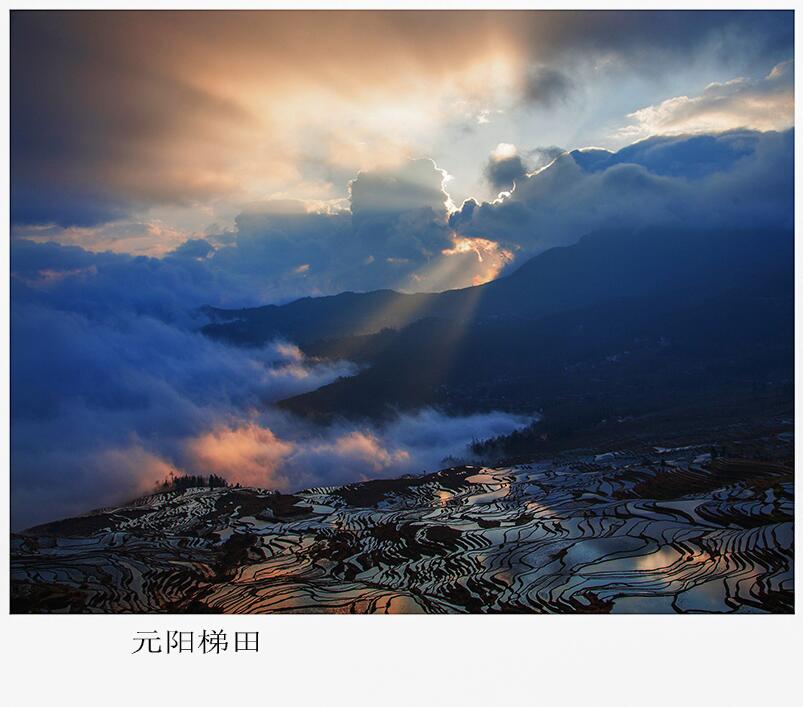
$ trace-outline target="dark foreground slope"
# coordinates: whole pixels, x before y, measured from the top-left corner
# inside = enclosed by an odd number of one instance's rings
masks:
[[[13,612],[333,612],[338,613],[461,612],[791,612],[793,608],[793,474],[791,420],[776,419],[759,430],[735,427],[717,432],[718,447],[676,436],[661,446],[643,444],[593,452],[564,452],[541,462],[499,468],[457,467],[424,476],[366,482],[281,495],[258,489],[193,489],[150,496],[133,504],[41,526],[12,537],[11,590]]]

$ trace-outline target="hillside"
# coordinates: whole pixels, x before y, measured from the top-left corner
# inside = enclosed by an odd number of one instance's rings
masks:
[[[625,417],[673,407],[737,398],[759,418],[764,412],[752,399],[781,391],[790,396],[793,377],[793,238],[790,232],[675,232],[623,233],[609,231],[591,234],[573,246],[550,250],[524,264],[512,275],[482,286],[430,295],[404,295],[387,291],[302,300],[283,306],[214,314],[223,321],[205,328],[206,334],[248,346],[282,335],[298,341],[310,357],[353,360],[363,366],[360,373],[280,403],[285,409],[325,424],[339,417],[385,419],[401,411],[433,406],[455,414],[494,409],[543,413],[542,424],[560,435],[562,418],[573,429],[613,417]]]
[[[723,431],[729,443],[715,448],[678,437],[656,444],[563,453],[532,463],[496,468],[473,466],[455,467],[424,476],[384,479],[282,495],[259,489],[193,488],[149,496],[131,504],[34,528],[12,537],[11,582],[12,612],[227,612],[434,613],[789,612],[793,610],[793,479],[791,421],[779,419],[762,430]]]
[[[479,286],[433,294],[403,294],[387,290],[364,293],[347,292],[328,297],[304,298],[285,305],[236,310],[204,309],[213,322],[203,329],[208,336],[246,345],[258,345],[277,337],[286,337],[301,345],[324,339],[377,333],[384,328],[398,329],[430,317],[451,320],[521,319],[530,320],[626,298],[652,298],[671,293],[690,293],[705,298],[777,272],[792,273],[794,240],[791,231],[736,231],[654,230],[634,232],[613,229],[589,234],[574,245],[549,250],[522,264],[512,275]]]

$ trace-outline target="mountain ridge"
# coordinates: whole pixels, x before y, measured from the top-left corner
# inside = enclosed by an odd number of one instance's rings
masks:
[[[372,334],[387,328],[401,328],[430,315],[450,319],[478,319],[513,316],[531,319],[623,296],[645,295],[661,291],[697,288],[708,291],[727,289],[766,267],[767,261],[792,263],[792,231],[698,231],[663,229],[637,232],[601,231],[586,235],[573,245],[553,248],[531,258],[509,275],[482,285],[436,293],[405,294],[390,290],[378,290],[365,293],[346,292],[331,296],[302,298],[286,304],[231,310],[208,307],[203,310],[214,321],[201,328],[205,335],[241,345],[260,345],[275,337],[286,337],[303,346],[317,339]]]

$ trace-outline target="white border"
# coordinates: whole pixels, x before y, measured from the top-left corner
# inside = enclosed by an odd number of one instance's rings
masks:
[[[8,616],[8,541],[0,542],[2,689],[9,705],[141,705],[254,703],[296,705],[493,705],[534,704],[672,706],[713,704],[730,706],[787,703],[800,696],[800,616],[535,616],[467,617],[193,616]],[[260,630],[260,654],[130,656],[134,632],[155,629],[197,630],[222,627],[228,630]],[[564,9],[702,9],[691,2],[649,2],[583,3],[506,1],[497,6],[475,2],[237,2],[235,8]],[[0,266],[5,278],[0,294],[2,422],[0,433],[4,479],[0,499],[3,527],[9,529],[9,327],[8,240],[0,250]],[[8,12],[2,13],[3,111],[4,194],[8,193]],[[152,9],[154,2],[48,2],[45,8]],[[216,9],[222,2],[159,2],[159,9]],[[801,365],[801,288],[796,288],[796,373]],[[757,2],[706,2],[711,9],[760,9]],[[20,1],[4,4],[4,10],[42,8],[43,3]],[[8,199],[0,200],[0,222],[8,239]],[[774,2],[771,9],[798,9],[799,2]],[[796,435],[800,436],[800,390],[796,391]],[[796,222],[799,214],[800,178],[796,168]],[[801,251],[796,248],[796,267],[801,271]],[[798,12],[794,22],[798,37],[801,24]],[[800,163],[800,147],[796,143],[796,165]]]

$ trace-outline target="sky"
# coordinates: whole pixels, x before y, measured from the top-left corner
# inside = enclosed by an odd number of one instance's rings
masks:
[[[434,219],[416,247],[372,235],[385,248],[361,244],[362,270],[382,270],[375,280],[400,289],[442,289],[493,276],[512,259],[497,250],[464,277],[442,282],[410,277],[454,247],[452,232],[437,233],[438,217],[470,198],[489,202],[514,185],[509,176],[541,168],[559,151],[595,146],[615,150],[647,136],[744,128],[775,131],[793,125],[793,24],[791,12],[272,12],[16,12],[12,19],[12,215],[14,236],[76,245],[88,249],[161,257],[191,238],[220,247],[253,237],[257,212],[266,232],[274,215],[282,230],[304,213],[351,216],[356,206],[351,196],[363,185],[361,210],[391,210],[394,182],[414,187],[396,203],[398,210],[432,208]],[[284,262],[285,298],[303,291],[338,289],[310,262]],[[341,234],[342,219],[332,218],[330,239],[361,237]],[[409,160],[431,160],[435,166],[411,165]]]
[[[418,470],[459,451],[467,439],[509,431],[527,422],[504,413],[438,421],[443,438],[428,437],[436,411],[421,411],[388,428],[307,429],[272,410],[269,402],[349,373],[349,364],[325,365],[307,359],[288,341],[246,353],[200,337],[197,307],[258,305],[350,290],[438,291],[488,282],[550,247],[568,245],[597,228],[615,224],[792,225],[793,189],[794,46],[792,12],[24,12],[11,13],[12,494],[17,526],[84,509],[141,490],[171,471],[216,470],[234,479],[289,489],[301,484]],[[328,476],[314,459],[334,457],[343,462]]]

